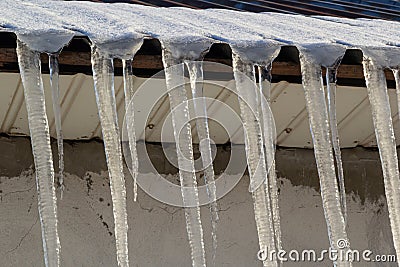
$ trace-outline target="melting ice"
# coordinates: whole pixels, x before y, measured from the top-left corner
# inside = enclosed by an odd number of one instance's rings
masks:
[[[314,152],[318,169],[324,211],[328,229],[330,242],[332,248],[338,250],[338,244],[339,240],[344,240],[348,242],[344,217],[342,211],[337,182],[330,134],[329,118],[323,86],[321,65],[316,62],[312,55],[300,51],[300,59],[302,75],[302,81],[304,89],[306,101],[306,105],[309,116],[310,127],[313,138],[314,148]],[[351,266],[351,262],[339,258],[336,263],[339,266]],[[347,250],[350,248],[344,248]]]
[[[371,106],[373,122],[375,127],[375,132],[381,160],[384,180],[385,192],[394,244],[396,251],[397,258],[399,259],[400,255],[400,188],[399,170],[397,152],[392,119],[387,90],[386,79],[384,71],[385,66],[383,66],[379,63],[379,59],[375,58],[364,51],[364,62],[363,60],[364,73],[369,99]]]
[[[201,266],[206,266],[206,262],[203,237],[203,232],[200,215],[200,211],[197,184],[194,165],[191,128],[189,123],[190,117],[188,103],[186,93],[184,77],[184,66],[181,60],[174,58],[173,54],[169,50],[163,49],[163,61],[165,69],[165,76],[171,110],[175,141],[176,145],[180,180],[183,202],[186,206],[185,211],[186,226],[191,252],[192,266],[198,267]]]
[[[208,197],[210,202],[211,221],[212,233],[212,245],[213,249],[212,262],[215,267],[215,263],[217,246],[217,223],[219,219],[218,212],[218,208],[216,200],[216,191],[214,170],[212,162],[212,154],[207,114],[206,102],[203,93],[203,66],[202,62],[186,61],[189,73],[196,120],[196,127],[199,140],[199,145],[204,171],[204,177],[207,188]]]
[[[243,62],[238,55],[233,55],[233,67],[236,86],[239,96],[239,101],[245,136],[245,141],[248,167],[250,178],[250,186],[252,193],[254,204],[254,210],[260,250],[268,251],[272,250],[276,250],[273,223],[270,200],[266,166],[264,147],[259,111],[257,107],[258,102],[257,97],[257,91],[255,87],[254,74],[254,66]],[[262,262],[264,266],[277,266],[277,260],[268,258]]]
[[[101,125],[109,175],[114,217],[114,226],[116,242],[117,255],[117,259],[119,266],[129,266],[128,247],[128,228],[126,204],[126,192],[121,148],[120,135],[118,123],[114,89],[114,75],[113,60],[108,54],[103,54],[97,47],[92,46],[92,62],[93,76],[95,88],[96,99]]]
[[[340,147],[337,121],[336,110],[336,79],[337,67],[333,68],[326,68],[326,91],[328,102],[327,108],[328,108],[329,123],[331,131],[331,137],[336,163],[336,167],[339,185],[339,191],[342,211],[345,222],[347,222],[347,214],[346,195],[344,177]]]
[[[261,113],[263,134],[267,167],[267,172],[269,188],[268,188],[271,201],[271,206],[276,246],[277,251],[282,250],[282,243],[280,221],[277,177],[275,167],[275,126],[272,112],[269,107],[270,101],[270,93],[271,87],[270,78],[272,66],[272,62],[266,66],[265,73],[263,67],[258,66],[259,96],[259,100]],[[264,74],[267,75],[266,86],[263,86]]]
[[[42,232],[42,236],[44,255],[44,259],[46,267],[52,267],[59,266],[60,250],[60,245],[57,228],[57,207],[54,183],[54,175],[53,162],[50,141],[50,136],[48,122],[46,112],[44,91],[41,73],[41,67],[40,54],[31,50],[28,46],[20,41],[17,41],[17,53],[21,76],[24,88],[25,100],[28,113],[28,117],[32,148],[34,158],[38,199],[38,206]]]
[[[126,123],[128,138],[129,147],[131,164],[131,173],[133,177],[134,189],[134,201],[138,200],[137,199],[137,185],[138,163],[138,157],[136,147],[136,137],[134,124],[134,118],[133,109],[130,109],[129,106],[131,100],[134,94],[134,89],[132,67],[132,59],[127,60],[123,59],[122,61],[123,65],[124,90],[125,98],[125,106],[127,111],[130,111],[126,115]]]
[[[6,30],[16,33],[32,50],[18,41],[18,58],[25,94],[36,173],[40,215],[46,266],[59,266],[60,247],[57,232],[57,222],[53,164],[51,156],[50,137],[44,103],[43,84],[41,79],[39,54],[33,51],[52,53],[61,49],[76,34],[88,36],[94,44],[101,44],[105,50],[120,40],[129,38],[133,44],[145,36],[162,39],[173,39],[183,47],[204,39],[247,47],[252,43],[287,45],[307,47],[312,51],[321,46],[331,48],[339,44],[346,44],[346,48],[363,48],[364,55],[370,47],[398,50],[400,23],[377,20],[352,20],[339,18],[295,16],[286,14],[237,12],[226,10],[193,10],[182,8],[170,8],[160,9],[136,5],[118,4],[108,5],[91,3],[38,0],[34,1],[20,1],[2,0],[0,4],[0,24]],[[335,248],[337,239],[347,239],[345,193],[337,130],[334,73],[328,69],[327,86],[328,103],[326,103],[321,74],[321,65],[302,55],[301,60],[302,75],[314,144],[325,214],[329,231],[331,246]],[[279,213],[278,208],[273,145],[269,126],[271,122],[260,99],[262,90],[268,94],[269,87],[255,91],[254,66],[260,62],[243,63],[240,58],[234,56],[234,74],[238,91],[255,109],[253,113],[241,99],[240,107],[245,129],[251,184],[253,188],[269,174],[266,180],[253,193],[255,215],[260,247],[280,248]],[[114,214],[118,264],[128,266],[126,199],[124,179],[122,171],[122,159],[113,85],[113,67],[111,58],[94,49],[92,60],[97,99],[109,171]],[[400,259],[400,189],[397,156],[383,67],[399,68],[399,65],[377,63],[375,56],[364,56],[364,70],[384,175],[385,187],[396,253]],[[187,96],[181,85],[169,92],[171,107],[178,107],[179,112],[172,112],[176,142],[183,156],[178,157],[183,199],[190,207],[185,209],[185,213],[193,266],[205,266],[205,256],[192,154],[192,139],[190,128],[185,123],[188,118]],[[60,186],[63,182],[62,169],[62,139],[56,57],[50,57],[50,66],[60,165]],[[170,68],[166,70],[168,88],[183,84],[183,69]],[[131,60],[124,60],[125,97],[127,102],[132,96]],[[182,49],[183,54],[174,58],[164,52],[164,66],[168,67],[181,62],[180,58],[190,58],[190,51]],[[133,170],[137,170],[134,128],[131,124],[129,141]],[[206,172],[210,196],[213,200],[213,172],[210,167]],[[209,143],[200,147],[203,161],[209,162]],[[312,56],[321,58],[330,57],[331,53],[321,49]],[[277,266],[277,261],[265,261],[264,266]],[[400,87],[399,71],[395,70],[398,92]],[[184,129],[180,138],[176,132],[178,128]],[[338,265],[345,266],[351,263],[337,261]],[[207,131],[201,134],[207,140]],[[261,55],[251,51],[253,57]],[[40,38],[42,33],[46,33],[46,38]],[[130,50],[122,46],[121,51]],[[335,159],[337,166],[337,176],[335,170]],[[136,182],[134,190],[136,199]]]
[[[49,57],[50,82],[51,83],[52,99],[54,117],[56,130],[57,142],[58,153],[59,165],[59,183],[61,194],[62,199],[64,188],[64,161],[63,144],[62,123],[60,102],[59,79],[59,72],[58,55],[52,53]]]

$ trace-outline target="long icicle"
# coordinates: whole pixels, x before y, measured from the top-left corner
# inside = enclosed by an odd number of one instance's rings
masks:
[[[51,86],[53,110],[55,123],[57,140],[58,153],[59,167],[59,179],[58,181],[61,194],[61,199],[63,198],[64,186],[64,156],[62,126],[62,122],[60,102],[59,79],[59,65],[58,54],[50,54],[49,57],[50,82]]]
[[[346,192],[345,187],[343,166],[340,148],[338,129],[337,121],[336,104],[336,81],[337,67],[333,68],[326,68],[326,87],[328,103],[328,110],[329,120],[331,132],[331,136],[333,147],[336,163],[337,174],[339,183],[339,190],[341,205],[342,210],[345,223],[347,223],[347,215]]]
[[[375,129],[375,133],[379,150],[384,180],[385,191],[394,245],[396,252],[397,258],[400,259],[400,188],[399,170],[397,152],[389,100],[387,89],[386,79],[383,66],[377,65],[373,58],[364,57],[363,63],[364,73],[372,114]]]
[[[330,135],[328,114],[323,86],[321,66],[313,61],[313,57],[301,52],[300,59],[303,85],[305,94],[307,108],[309,116],[310,128],[313,138],[314,148],[314,152],[318,169],[324,212],[327,224],[330,243],[332,249],[341,250],[346,253],[349,248],[345,222],[342,211],[336,176],[332,145]],[[352,266],[351,261],[339,257],[334,264],[337,266]],[[347,245],[342,249],[342,243]]]
[[[93,44],[92,49],[92,64],[94,84],[99,116],[102,128],[102,132],[108,169],[110,180],[110,185],[113,207],[117,256],[118,266],[129,266],[128,249],[128,229],[126,203],[126,194],[125,181],[123,171],[123,167],[119,128],[118,123],[114,89],[114,75],[113,60],[99,51]]]
[[[163,48],[163,62],[165,69],[165,75],[171,109],[174,134],[177,150],[179,171],[183,202],[186,205],[185,210],[186,225],[189,243],[191,250],[192,267],[206,266],[205,252],[203,238],[203,231],[201,222],[198,192],[194,164],[191,128],[189,123],[190,119],[188,103],[186,93],[184,77],[184,66],[180,60],[174,58],[172,53]]]
[[[216,191],[214,170],[212,162],[212,155],[208,123],[206,102],[204,98],[203,89],[203,65],[201,61],[196,62],[194,61],[185,61],[189,72],[192,93],[194,104],[194,109],[196,117],[196,127],[200,143],[199,143],[202,162],[204,170],[204,177],[208,195],[209,201],[211,201],[209,206],[211,214],[212,240],[212,265],[215,266],[217,246],[217,224],[219,219],[218,212],[218,208],[216,200]]]
[[[45,104],[45,98],[41,70],[40,54],[29,49],[27,45],[18,40],[17,43],[17,52],[20,71],[24,89],[25,99],[28,115],[29,126],[36,173],[36,180],[38,196],[38,207],[41,224],[45,266],[50,267],[59,266],[60,245],[57,228],[57,205],[54,182],[54,171],[51,147],[50,142],[50,136]]]
[[[134,93],[134,86],[132,64],[132,60],[122,60],[123,66],[124,89],[125,99],[125,105],[126,111],[131,111],[131,113],[126,113],[126,123],[131,162],[131,173],[133,177],[134,195],[134,201],[138,200],[137,199],[137,186],[138,164],[138,158],[136,146],[136,141],[135,126],[134,119],[133,108],[129,108],[130,101],[132,100]]]
[[[253,65],[242,62],[238,55],[233,54],[233,68],[236,85],[239,96],[239,102],[244,129],[246,150],[248,166],[248,170],[250,175],[250,181],[252,192],[256,224],[258,235],[260,251],[262,250],[265,254],[266,258],[263,262],[263,266],[267,267],[272,266],[277,266],[277,259],[268,257],[270,250],[276,250],[273,225],[273,221],[270,207],[271,207],[265,157],[260,118],[257,106],[258,102],[257,97],[257,91],[255,87],[254,74],[254,69]],[[261,180],[262,181],[256,189],[255,188]]]
[[[259,66],[258,69],[258,73],[260,101],[259,102],[261,106],[262,118],[263,134],[267,165],[268,171],[267,175],[268,175],[271,204],[274,227],[275,240],[276,244],[277,251],[282,250],[282,244],[280,220],[279,201],[278,188],[278,184],[276,172],[275,167],[275,136],[273,132],[275,129],[275,125],[273,119],[273,115],[270,109],[266,104],[270,104],[270,98],[271,84],[270,77],[266,77],[266,86],[263,86],[262,81],[264,80],[263,73],[263,67]],[[272,63],[265,68],[266,72],[266,75],[270,76],[271,74]],[[262,101],[261,98],[262,97],[266,98],[266,102]]]

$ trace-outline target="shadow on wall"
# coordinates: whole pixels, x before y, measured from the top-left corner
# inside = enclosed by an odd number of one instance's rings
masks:
[[[383,179],[379,154],[376,149],[368,149],[358,147],[349,149],[342,149],[342,155],[345,174],[346,192],[358,195],[363,204],[366,199],[374,202],[384,195]],[[313,150],[309,149],[289,148],[278,148],[276,152],[276,163],[278,176],[290,180],[293,185],[304,185],[319,190],[319,180]],[[82,177],[87,171],[98,172],[107,170],[105,159],[103,143],[99,139],[90,141],[65,141],[65,171]],[[0,137],[0,176],[16,176],[33,165],[33,161],[30,143],[30,139],[25,137]],[[166,159],[161,145],[146,143],[146,149],[155,169],[162,174],[178,174],[178,169]],[[215,174],[223,172],[230,159],[232,149],[230,145],[218,145],[214,164]],[[53,158],[56,159],[56,141],[52,139],[53,153]],[[198,152],[198,148],[194,145],[194,158]],[[54,160],[56,171],[58,160]],[[139,151],[143,143],[138,143]]]

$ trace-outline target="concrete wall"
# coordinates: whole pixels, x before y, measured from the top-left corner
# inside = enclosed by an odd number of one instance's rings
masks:
[[[65,142],[65,169],[66,173],[64,198],[58,202],[59,224],[59,231],[62,250],[62,266],[116,266],[114,235],[111,199],[102,142]],[[43,266],[40,224],[38,216],[34,173],[29,139],[1,137],[0,142],[0,242],[0,266]],[[324,219],[315,162],[312,150],[300,149],[278,149],[276,162],[279,178],[282,228],[284,249],[288,251],[295,249],[314,249],[318,251],[329,248],[326,225]],[[369,249],[378,254],[394,254],[385,200],[383,196],[383,186],[378,151],[356,148],[343,150],[344,163],[349,213],[348,232],[352,249]],[[129,242],[131,266],[190,266],[190,255],[186,233],[183,209],[166,205],[153,199],[139,189],[138,202],[133,202],[132,179],[126,170],[127,195],[128,200]],[[246,174],[231,192],[218,201],[220,212],[220,221],[218,225],[218,237],[217,266],[263,266],[257,258],[258,246],[251,195],[248,191],[248,178]],[[148,152],[158,172],[175,175],[177,170],[165,158],[159,145],[147,144]],[[211,259],[210,215],[206,206],[201,209],[207,257]],[[230,151],[229,147],[220,146],[214,163],[218,174],[229,159]],[[330,260],[322,263],[288,263],[284,266],[332,266]],[[354,266],[386,266],[382,264],[361,262]]]

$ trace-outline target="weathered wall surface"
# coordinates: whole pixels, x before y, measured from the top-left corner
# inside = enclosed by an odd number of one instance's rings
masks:
[[[62,266],[116,266],[114,235],[110,193],[102,142],[65,143],[65,169],[68,174],[65,179],[66,190],[63,199],[58,201],[59,231],[62,250]],[[34,171],[30,167],[32,163],[29,139],[23,138],[0,138],[0,243],[0,266],[43,266],[40,224],[38,217]],[[280,179],[280,199],[284,250],[314,249],[318,251],[328,248],[327,230],[323,214],[321,199],[318,190],[318,179],[312,150],[292,149],[278,149],[277,154],[277,169]],[[375,253],[394,254],[385,200],[383,196],[383,186],[378,152],[357,148],[343,151],[349,214],[348,231],[352,249],[369,249]],[[139,189],[138,202],[133,202],[132,180],[126,171],[128,194],[129,243],[131,266],[190,266],[189,251],[183,209],[169,206],[155,200]],[[236,187],[228,194],[218,201],[220,210],[220,221],[218,225],[218,239],[217,266],[261,266],[261,262],[257,260],[258,245],[251,196],[248,190],[248,177],[244,176]],[[166,161],[158,145],[146,145],[158,171],[165,173],[176,173],[176,169]],[[211,255],[210,217],[206,206],[201,209],[207,256]],[[225,166],[230,154],[228,147],[219,147],[216,159],[216,169],[220,171]],[[287,263],[286,266],[331,266],[330,261],[322,263]],[[365,261],[354,266],[367,266]]]

